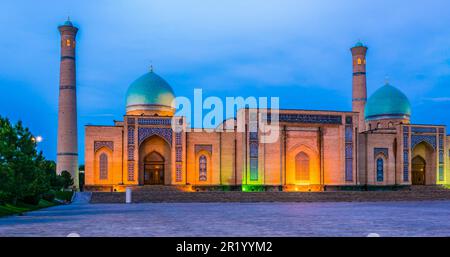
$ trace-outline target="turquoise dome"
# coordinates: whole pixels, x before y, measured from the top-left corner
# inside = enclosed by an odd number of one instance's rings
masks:
[[[409,119],[411,114],[411,106],[409,101],[405,94],[404,94],[398,89],[387,83],[371,95],[366,104],[365,111],[365,120],[392,119]]]
[[[174,100],[175,96],[174,92],[170,85],[163,79],[152,71],[150,71],[137,79],[132,83],[128,89],[126,96],[126,105],[127,111],[144,110],[154,110],[159,107],[172,108],[172,101]]]
[[[365,47],[363,43],[360,41],[358,41],[355,45],[354,47]]]
[[[60,24],[60,28],[62,26],[66,26],[73,27],[73,23],[71,22],[70,17],[67,17],[67,19],[61,26]]]
[[[72,22],[69,20],[68,20],[62,25],[65,26],[73,26]]]

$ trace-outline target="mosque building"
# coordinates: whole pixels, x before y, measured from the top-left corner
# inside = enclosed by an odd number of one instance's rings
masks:
[[[243,131],[237,129],[234,119],[228,119],[218,128],[213,131],[200,130],[186,131],[186,117],[175,117],[175,110],[171,104],[176,95],[173,87],[152,70],[132,82],[126,93],[126,111],[122,121],[116,121],[110,126],[85,125],[85,186],[91,190],[121,190],[125,187],[138,187],[148,185],[168,185],[197,190],[237,190],[315,191],[348,189],[357,190],[373,187],[386,187],[445,184],[449,178],[450,136],[446,136],[446,126],[410,124],[412,111],[410,101],[399,89],[387,82],[367,99],[366,72],[366,46],[359,42],[351,48],[353,72],[352,111],[279,110],[278,119],[279,136],[273,143],[261,142],[262,133],[251,131],[252,123],[251,114],[256,113],[259,124],[271,125],[271,109],[258,109],[244,108],[239,110],[237,116],[245,118]],[[66,88],[65,78],[75,78],[75,56],[66,53],[74,54],[76,36],[72,32],[70,38],[62,34],[62,61],[74,66],[61,66],[61,80],[60,91],[70,90],[70,97],[75,93],[75,80],[67,82],[74,88]],[[72,121],[76,106],[72,99],[60,93],[60,105],[72,112],[60,113],[60,119],[64,124],[59,127],[59,133],[68,133],[77,123]],[[67,153],[59,151],[58,156],[74,157],[77,149],[69,149]],[[59,27],[63,31],[77,31],[70,22]],[[57,160],[69,167],[76,160],[61,160]],[[172,130],[174,121],[182,130]],[[64,115],[69,115],[70,119],[63,119]]]

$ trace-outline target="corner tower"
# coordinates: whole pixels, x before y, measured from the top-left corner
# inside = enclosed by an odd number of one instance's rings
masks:
[[[64,24],[58,27],[61,37],[61,48],[60,71],[59,94],[58,117],[57,159],[57,173],[59,174],[63,171],[68,171],[74,180],[74,187],[79,188],[78,175],[78,158],[77,135],[77,110],[76,87],[76,64],[75,59],[76,37],[78,30],[69,19]]]
[[[351,48],[353,64],[353,69],[352,92],[352,112],[359,112],[358,129],[360,132],[366,130],[365,125],[365,107],[367,100],[367,93],[366,70],[366,55],[368,48],[359,41],[355,46]]]

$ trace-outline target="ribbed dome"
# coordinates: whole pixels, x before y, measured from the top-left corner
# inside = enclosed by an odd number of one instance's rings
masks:
[[[367,102],[365,109],[365,120],[392,119],[409,119],[411,114],[411,106],[409,101],[405,94],[404,94],[398,89],[387,83],[371,95]]]
[[[175,96],[174,92],[170,85],[163,79],[152,71],[150,71],[139,78],[132,83],[128,89],[126,97],[126,105],[127,113],[135,111],[153,111],[173,109],[172,106],[172,101],[174,100]]]

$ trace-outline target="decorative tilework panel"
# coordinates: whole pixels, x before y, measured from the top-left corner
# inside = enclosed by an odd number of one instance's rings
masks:
[[[152,127],[148,128],[139,128],[138,131],[139,144],[140,144],[148,138],[154,135],[155,135],[159,136],[163,138],[171,145],[172,145],[172,132],[173,132],[171,128],[155,128]]]
[[[212,153],[212,145],[195,145],[195,152],[198,153],[198,152],[203,150],[208,152],[211,153]]]
[[[330,124],[342,124],[342,116],[334,115],[320,115],[300,114],[279,114],[279,121],[282,122],[304,123],[309,123]],[[266,120],[270,122],[271,120],[271,114],[267,114]]]
[[[134,162],[128,162],[128,181],[132,181],[136,180],[134,178],[135,171]]]
[[[250,142],[250,157],[254,157],[257,158],[258,156],[258,142]]]
[[[411,132],[414,133],[436,133],[436,128],[426,127],[411,127]]]
[[[129,125],[134,125],[135,123],[135,118],[129,118],[128,117],[127,122]]]
[[[171,125],[171,120],[173,119],[166,119],[156,118],[158,119],[152,118],[139,118],[138,120],[138,124],[141,125]]]
[[[346,181],[352,181],[353,179],[353,160],[351,159],[346,159],[345,162],[345,167]]]
[[[258,140],[258,133],[256,132],[252,132],[248,133],[250,134],[250,140]]]
[[[99,158],[99,162],[100,178],[102,180],[106,180],[108,177],[108,156],[104,153],[102,153]]]
[[[432,146],[434,150],[435,148],[436,150],[436,136],[432,135],[412,135],[411,138],[411,149],[415,149],[413,148],[418,144],[422,142],[426,142]]]
[[[382,153],[380,154],[384,154],[385,157],[388,158],[388,148],[374,148],[374,154],[375,158],[378,154]]]
[[[403,157],[404,162],[403,173],[403,180],[404,182],[408,182],[409,180],[409,152],[408,150],[404,150]]]
[[[377,168],[377,182],[383,182],[384,180],[384,162],[382,158],[378,158],[376,162]]]
[[[258,159],[256,158],[250,158],[250,180],[253,181],[257,181],[258,179]]]
[[[348,183],[349,182],[353,181],[353,126],[351,125],[346,125],[345,128],[345,179]]]
[[[409,128],[405,126],[403,128],[404,151],[403,154],[403,180],[404,182],[408,182],[409,180]]]
[[[346,142],[352,142],[353,140],[353,130],[352,126],[346,126],[345,131],[345,138]]]
[[[177,146],[176,149],[176,160],[177,162],[181,162],[182,160],[182,148],[181,146]]]
[[[203,181],[201,182],[207,181],[207,169],[208,165],[206,156],[205,155],[201,155],[199,159],[199,181]]]
[[[134,152],[135,148],[134,145],[129,145],[128,148],[128,160],[130,160],[130,161],[134,160]]]
[[[351,144],[346,144],[345,149],[346,152],[345,153],[346,156],[352,156],[353,154],[353,148]]]
[[[94,144],[94,152],[97,152],[100,148],[105,147],[111,150],[112,151],[114,151],[114,145],[113,141],[95,141]]]
[[[182,145],[182,133],[179,132],[175,134],[175,137],[176,145]]]
[[[182,165],[181,163],[177,163],[176,166],[176,180],[177,182],[181,182],[182,180]]]
[[[133,145],[134,143],[134,137],[135,133],[134,135],[135,128],[131,126],[129,126],[128,129],[127,138],[128,136],[128,143],[129,145]]]

